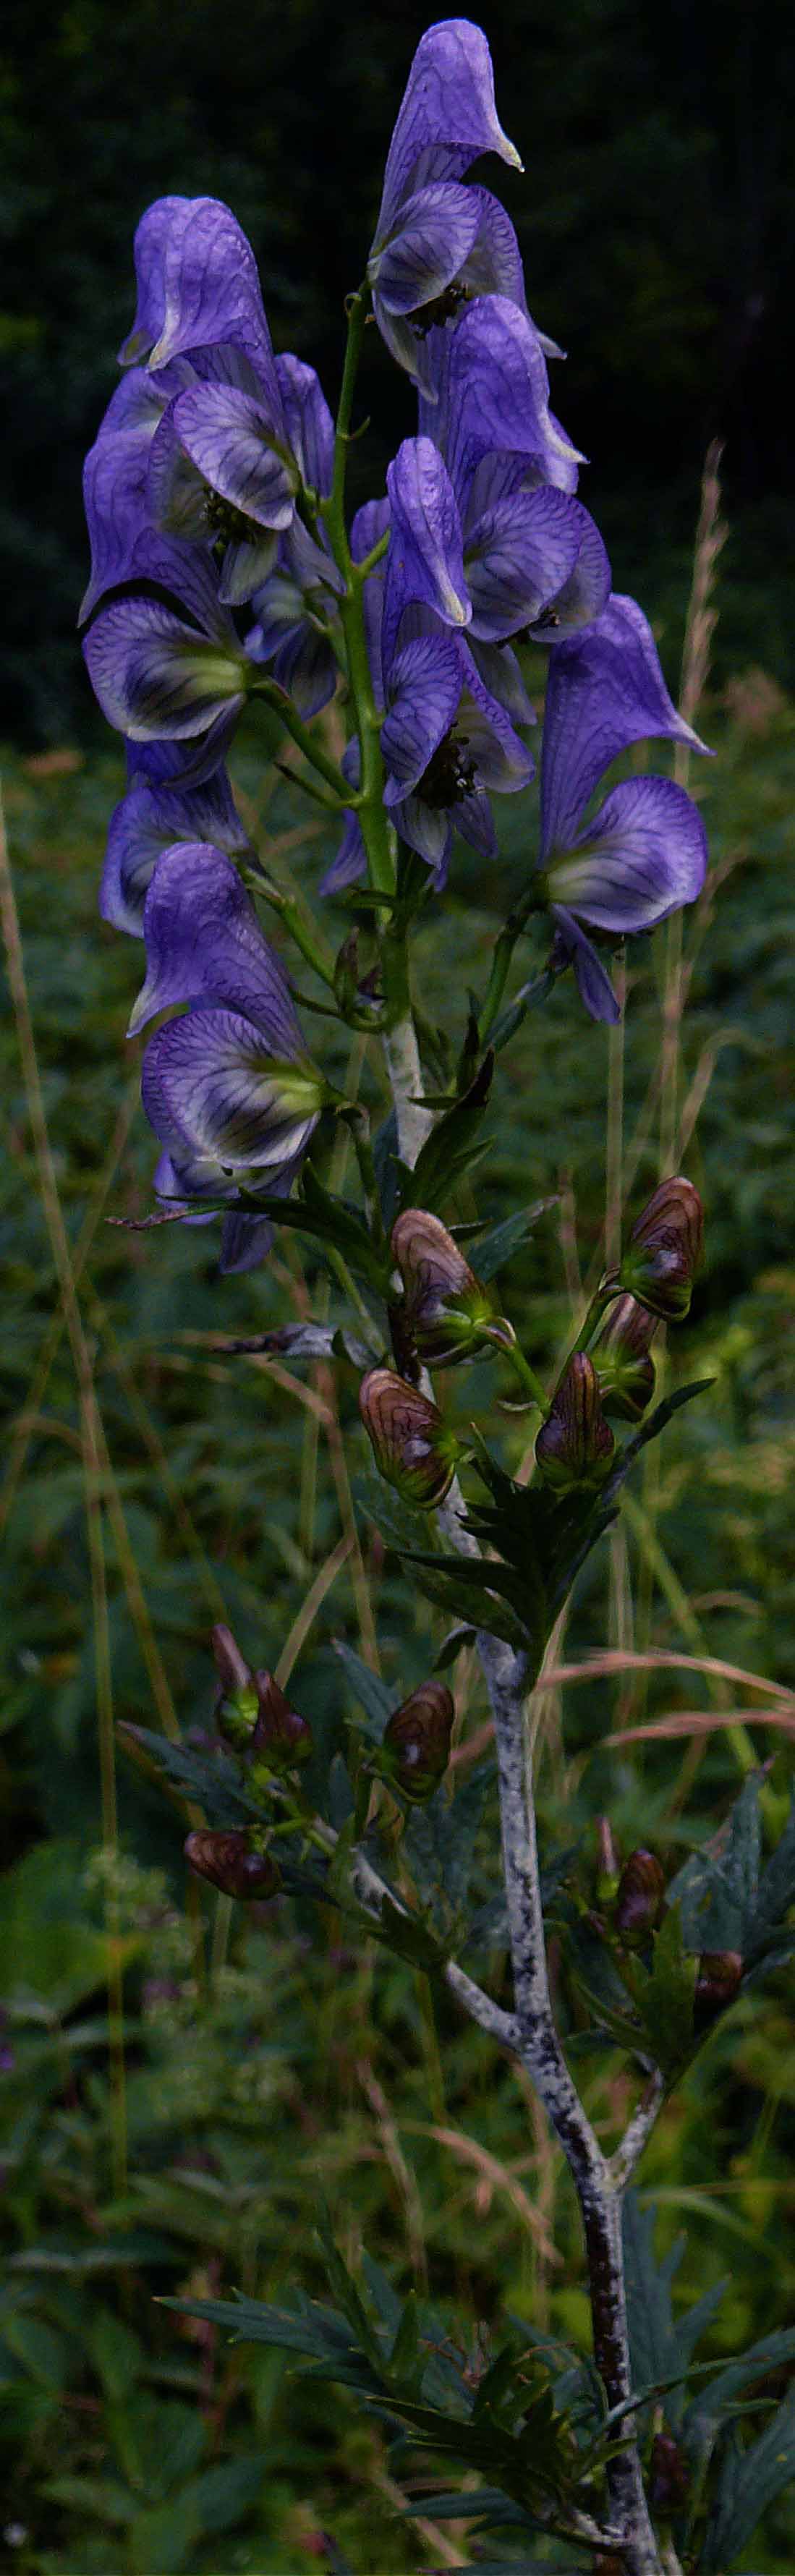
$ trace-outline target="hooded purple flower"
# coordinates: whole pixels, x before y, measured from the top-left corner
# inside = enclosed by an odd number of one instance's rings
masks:
[[[496,114],[491,58],[483,31],[464,18],[440,22],[425,33],[415,53],[387,159],[382,201],[368,264],[375,317],[396,362],[423,384],[430,383],[422,345],[428,328],[449,318],[470,297],[497,292],[525,308],[522,266],[513,226],[497,200],[479,184],[461,184],[474,159],[493,151],[511,167],[521,169],[520,157],[501,129]]]
[[[489,799],[491,793],[517,793],[534,775],[534,764],[500,702],[490,694],[462,637],[444,630],[432,611],[409,607],[400,622],[397,646],[385,665],[387,711],[380,738],[386,770],[384,803],[399,834],[429,864],[438,886],[444,884],[454,828],[484,857],[497,856],[497,840]]]
[[[420,431],[435,442],[446,464],[458,508],[466,583],[472,606],[471,638],[483,676],[499,696],[501,675],[514,673],[513,658],[492,650],[517,634],[539,642],[559,641],[598,618],[609,596],[611,567],[594,521],[574,495],[580,456],[551,412],[546,364],[539,337],[529,319],[504,297],[488,296],[468,309],[453,334],[435,331],[429,337],[429,366],[439,396],[436,404],[420,399]]]
[[[155,865],[144,907],[147,976],[129,1025],[132,1035],[165,1009],[181,1010],[148,1041],[142,1067],[142,1098],[147,1117],[165,1149],[155,1180],[160,1195],[196,1215],[195,1200],[234,1201],[240,1189],[286,1195],[311,1138],[324,1099],[323,1085],[307,1058],[284,970],[261,932],[253,906],[232,863],[213,846],[185,842],[168,849]],[[222,1267],[248,1267],[266,1251],[271,1236],[267,1220],[233,1209],[224,1224]]]
[[[161,746],[128,745],[129,784],[111,818],[100,895],[100,914],[115,927],[137,937],[143,936],[144,901],[156,863],[165,850],[177,842],[205,842],[237,858],[251,851],[249,839],[235,806],[227,770],[221,765],[202,787],[189,791],[168,773],[168,760],[174,746],[163,744],[161,761],[154,757]]]
[[[541,764],[541,865],[562,953],[572,958],[582,999],[593,1017],[615,1021],[619,1011],[609,978],[582,924],[618,939],[646,931],[699,894],[705,877],[707,850],[703,825],[692,799],[671,780],[653,776],[634,777],[613,788],[591,820],[582,820],[590,798],[610,763],[636,741],[662,735],[702,752],[707,748],[677,712],[666,689],[650,627],[634,600],[613,595],[598,622],[582,638],[555,646],[550,657]]]
[[[84,654],[95,694],[110,723],[135,743],[195,742],[204,777],[220,764],[244,700],[252,669],[228,612],[219,599],[217,574],[210,555],[180,541],[145,532],[135,546],[131,575],[152,587],[110,599],[97,613],[83,641]],[[198,780],[196,758],[175,762],[175,771]],[[166,597],[151,596],[154,587]]]
[[[404,442],[388,475],[391,534],[385,567],[380,564],[365,585],[364,602],[373,693],[386,712],[380,740],[386,769],[384,801],[396,830],[433,871],[438,886],[445,880],[454,827],[484,856],[495,856],[497,845],[489,794],[517,792],[533,776],[533,764],[505,709],[483,681],[467,640],[472,611],[464,579],[460,528],[454,495],[442,460],[429,438]],[[338,854],[323,881],[322,892],[337,891],[366,872],[365,852],[356,815],[352,811]],[[360,561],[383,532],[386,512],[380,503],[360,513],[353,532]],[[342,764],[353,785],[358,779],[358,745],[351,744]]]
[[[106,590],[140,573],[140,542],[155,531],[215,555],[220,604],[234,606],[250,600],[274,567],[279,539],[293,524],[300,488],[323,495],[331,489],[334,426],[314,370],[290,354],[274,360],[252,252],[232,214],[215,199],[166,198],[150,207],[135,236],[139,310],[122,361],[148,357],[148,367],[135,363],[112,399],[85,467],[84,490],[92,553],[92,575],[81,614],[88,616]]]
[[[254,256],[248,242],[230,209],[214,198],[169,196],[156,200],[143,215],[135,234],[134,253],[138,295],[134,324],[118,355],[122,366],[145,365],[150,374],[158,373],[175,359],[226,346],[240,350],[252,364],[263,386],[274,390],[274,360]]]

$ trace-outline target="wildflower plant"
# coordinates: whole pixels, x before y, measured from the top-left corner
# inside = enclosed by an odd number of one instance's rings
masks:
[[[347,1649],[363,1716],[322,1790],[308,1721],[219,1628],[216,1754],[189,1755],[141,1732],[149,1752],[207,1816],[185,1844],[191,1869],[234,1900],[297,1892],[442,1981],[464,2014],[530,2077],[569,2165],[581,2210],[592,2315],[592,2353],[539,2342],[506,2319],[503,2345],[475,2371],[370,2266],[366,2294],[328,2246],[333,2307],[205,2303],[201,2312],[337,2374],[403,2441],[471,2473],[465,2490],[433,2500],[436,2518],[477,2517],[505,2568],[618,2569],[635,2576],[724,2567],[734,2512],[743,2538],[795,2459],[792,2412],[742,2455],[726,2433],[741,2391],[765,2365],[754,2353],[691,2401],[686,2386],[699,2319],[674,2320],[643,2239],[658,2330],[645,2380],[629,2339],[624,2263],[643,2230],[626,2190],[665,2097],[748,1974],[784,1954],[795,1867],[791,1827],[737,1926],[720,1860],[669,1888],[653,1851],[630,1853],[593,1904],[562,1896],[539,1867],[526,1713],[552,1630],[585,1558],[610,1526],[636,1458],[694,1387],[653,1408],[655,1334],[685,1319],[701,1250],[702,1207],[690,1179],[664,1171],[547,1385],[491,1290],[503,1233],[470,1216],[480,1124],[519,1019],[567,976],[580,1023],[618,1020],[612,958],[701,893],[708,855],[699,809],[680,781],[646,772],[609,781],[614,761],[649,740],[706,750],[669,696],[644,610],[613,590],[606,547],[577,487],[582,458],[551,408],[549,366],[560,353],[532,321],[510,216],[472,168],[486,156],[522,168],[497,118],[488,44],[476,25],[454,19],[429,28],[417,49],[387,157],[382,199],[361,285],[351,294],[336,419],[310,364],[273,350],[252,251],[230,210],[210,198],[163,197],[136,233],[137,306],[114,393],[85,468],[92,573],[84,605],[86,666],[102,709],[125,740],[129,784],[110,826],[101,900],[104,917],[144,944],[145,972],[130,1031],[146,1030],[142,1104],[161,1151],[153,1180],[164,1218],[221,1226],[221,1270],[254,1269],[282,1226],[298,1229],[350,1302],[344,1331],[313,1321],[272,1336],[282,1350],[358,1370],[359,1413],[375,1464],[363,1508],[438,1613],[440,1670],[476,1640],[493,1733],[501,1860],[490,1762],[452,1795],[453,1686],[432,1672],[396,1705]],[[432,904],[443,941],[445,888],[463,838],[488,870],[497,853],[501,799],[521,797],[538,771],[541,817],[479,995],[451,995],[451,1031],[428,1036],[414,997],[411,932]],[[273,883],[251,842],[226,766],[241,714],[262,703],[298,753],[292,774],[337,830],[316,912]],[[636,2108],[608,2153],[592,2127],[557,2029],[546,1966],[550,1907],[577,1963],[598,2043],[616,2045],[637,2081]],[[369,321],[416,390],[417,418],[376,493],[349,520],[346,481]],[[534,1461],[529,1481],[500,1463],[499,1422],[455,1428],[428,1371],[466,1368],[487,1352],[530,1424]],[[359,1034],[390,1105],[381,1125],[323,1071],[324,1012]],[[310,1045],[289,965],[265,929],[269,906],[325,989]],[[492,1902],[479,1919],[467,1900],[478,1820],[491,1835]],[[327,1149],[341,1129],[355,1150],[359,1196],[341,1198]],[[354,908],[357,926],[334,957],[326,926],[336,899]],[[547,656],[543,712],[527,698],[526,644]],[[520,941],[538,941],[534,978],[505,1000]],[[533,1211],[512,1221],[514,1251],[531,1230]],[[507,1944],[511,1995],[498,1991]]]

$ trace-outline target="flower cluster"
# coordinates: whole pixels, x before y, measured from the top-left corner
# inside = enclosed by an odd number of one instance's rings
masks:
[[[540,772],[541,841],[525,892],[526,908],[550,913],[555,966],[572,963],[587,1010],[609,1020],[618,1010],[601,949],[653,926],[700,891],[705,869],[704,831],[690,797],[671,779],[635,774],[592,803],[609,766],[632,745],[657,735],[703,749],[668,697],[648,622],[633,599],[613,595],[606,548],[576,489],[582,457],[551,409],[548,361],[560,354],[530,318],[517,239],[506,209],[469,171],[486,153],[522,167],[497,118],[488,44],[467,19],[433,25],[418,46],[394,131],[364,283],[352,299],[349,360],[370,307],[390,353],[417,388],[417,427],[390,463],[386,492],[344,523],[344,475],[353,369],[347,364],[336,428],[314,369],[291,354],[274,355],[253,254],[230,209],[210,198],[163,197],[147,210],[136,232],[137,307],[115,391],[84,469],[92,570],[84,605],[86,662],[100,705],[127,742],[128,788],[112,819],[100,901],[106,919],[147,941],[148,977],[133,1026],[167,1006],[186,1012],[149,1040],[143,1102],[165,1152],[157,1186],[178,1205],[230,1202],[224,1259],[256,1259],[267,1235],[249,1200],[290,1188],[321,1105],[281,968],[262,936],[239,871],[250,852],[225,763],[246,700],[266,696],[321,777],[314,790],[344,818],[343,838],[323,884],[331,892],[368,873],[382,895],[402,842],[443,888],[457,832],[487,861],[498,849],[492,798],[523,791],[535,773],[520,649],[527,641],[548,651]],[[307,728],[335,693],[341,671],[352,723],[339,767]]]

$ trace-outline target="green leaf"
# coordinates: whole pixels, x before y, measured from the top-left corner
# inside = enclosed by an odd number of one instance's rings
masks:
[[[715,1382],[713,1376],[692,1382],[675,1391],[657,1405],[622,1451],[620,1459],[604,1488],[605,1497],[611,1497],[617,1492],[638,1456],[647,1445],[658,1437],[678,1411],[712,1386]]]
[[[412,1178],[410,1204],[436,1212],[445,1204],[455,1181],[473,1165],[479,1127],[490,1092],[494,1069],[494,1054],[488,1051],[467,1092],[437,1120],[417,1159]]]
[[[338,1639],[335,1644],[335,1651],[346,1672],[353,1692],[368,1721],[367,1734],[375,1741],[380,1743],[386,1722],[395,1704],[394,1695],[384,1683],[347,1643]]]
[[[508,1263],[531,1235],[540,1217],[556,1204],[554,1196],[538,1200],[484,1231],[457,1228],[453,1229],[458,1239],[466,1239],[467,1255],[479,1279],[486,1285]]]
[[[743,2451],[733,2442],[727,2446],[717,2498],[707,2529],[702,2560],[703,2568],[716,2569],[733,2564],[747,2544],[768,2505],[795,2479],[795,2391],[789,2393],[758,2440]]]
[[[238,1770],[226,1753],[219,1749],[212,1759],[136,1724],[125,1722],[118,1729],[120,1741],[134,1751],[139,1748],[158,1772],[189,1802],[201,1805],[211,1827],[236,1826],[261,1815],[261,1809],[243,1791]]]
[[[746,1781],[724,1825],[708,1847],[691,1856],[670,1886],[669,1896],[681,1909],[685,1935],[691,1950],[737,1950],[744,1958],[752,1941],[759,1900],[761,1829],[759,1810],[759,1780],[754,1775]],[[781,1877],[786,1884],[788,1854]],[[764,1928],[768,1917],[765,1911],[761,1920]]]
[[[730,2410],[753,2382],[795,2358],[795,2328],[783,2328],[749,2346],[745,2353],[728,2362],[699,2394],[689,2410],[688,2420],[695,2432],[703,2430],[705,2422],[717,2424],[723,2414]]]
[[[424,2357],[420,2349],[419,2326],[416,2293],[412,2290],[407,2298],[389,2359],[389,2375],[399,2382],[419,2391],[422,2384]]]
[[[291,2312],[242,2296],[238,2299],[201,2301],[164,2297],[157,2304],[181,2313],[202,2318],[223,2327],[239,2342],[253,2342],[288,2350],[307,2358],[322,2359],[335,2352],[345,2353],[349,2346],[349,2331],[343,2320],[314,2302],[307,2301]]]
[[[703,2297],[675,2321],[671,2301],[671,2285],[682,2259],[685,2239],[679,2238],[660,2264],[654,2254],[654,2209],[642,2209],[636,2194],[629,2190],[624,2203],[623,2231],[630,2347],[633,2388],[641,2389],[671,2387],[665,2413],[675,2430],[685,2407],[683,2395],[677,2396],[677,2384],[684,2384],[697,2342],[724,2295],[726,2283],[715,2283]]]
[[[129,2489],[109,2478],[95,2478],[64,2474],[44,2481],[42,2491],[47,2498],[82,2517],[87,2515],[111,2526],[121,2526],[134,2520],[138,2509],[138,2502]]]
[[[651,1970],[647,1972],[636,1961],[637,1980],[632,1989],[647,2034],[650,2053],[664,2076],[671,2077],[684,2062],[692,2046],[693,2032],[693,2002],[697,1969],[696,1958],[684,1949],[681,1913],[677,1906],[671,1906],[654,1941]]]
[[[266,2472],[266,2462],[260,2455],[233,2458],[209,2469],[188,2483],[184,2491],[185,2497],[197,2516],[201,2533],[226,2531],[239,2522],[257,2502]]]

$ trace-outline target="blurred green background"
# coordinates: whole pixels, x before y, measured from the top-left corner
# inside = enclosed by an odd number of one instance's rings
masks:
[[[5,2281],[0,2316],[5,2459],[0,2561],[28,2576],[298,2576],[314,2564],[366,2576],[477,2562],[462,2525],[407,2530],[380,2429],[274,2356],[177,2319],[152,2298],[323,2287],[312,2230],[323,2195],[349,2259],[366,2250],[434,2300],[464,2346],[506,2311],[587,2342],[582,2252],[568,2181],[529,2100],[421,1976],[351,1951],[342,1926],[281,1901],[242,1920],[184,1885],[184,1815],[120,1751],[119,1719],[185,1734],[212,1716],[208,1627],[225,1614],[254,1661],[295,1656],[295,1696],[328,1751],[356,1713],[334,1641],[377,1657],[395,1699],[427,1671],[442,1631],[364,1521],[354,1547],[348,1482],[365,1466],[352,1377],[274,1369],[218,1346],[338,1299],[322,1267],[285,1237],[266,1271],[221,1283],[210,1233],[110,1227],[150,1210],[153,1155],[123,1039],[141,954],[96,921],[96,884],[123,762],[91,710],[73,630],[86,567],[78,478],[132,310],[131,229],[149,197],[173,188],[227,196],[255,244],[275,341],[317,359],[331,399],[339,377],[341,298],[362,270],[388,137],[422,15],[270,8],[239,20],[213,0],[185,11],[6,8],[3,94],[4,548],[6,813],[50,1167],[47,1225],[32,1067],[9,1015],[1,1039],[9,1143],[0,1171],[5,1297],[0,1365],[11,1427],[0,1506],[3,1552],[0,1925],[8,2015],[0,2034]],[[795,787],[791,444],[780,384],[792,334],[792,18],[787,10],[576,3],[557,14],[507,8],[489,21],[500,110],[528,171],[503,191],[521,235],[531,311],[570,350],[555,401],[593,463],[583,488],[612,545],[616,576],[652,613],[669,683],[677,688],[704,448],[716,431],[727,440],[711,683],[699,722],[718,757],[690,775],[711,836],[711,890],[685,928],[688,1009],[666,1060],[662,1017],[677,955],[667,932],[633,950],[628,992],[623,1149],[606,1178],[634,1213],[656,1178],[662,1096],[673,1097],[681,1152],[707,1203],[707,1266],[668,1365],[678,1379],[715,1373],[712,1392],[671,1427],[622,1523],[581,1580],[560,1653],[590,1679],[546,1694],[538,1772],[545,1851],[573,1845],[584,1888],[595,1868],[592,1814],[607,1811],[624,1850],[651,1841],[669,1872],[722,1820],[750,1768],[763,1761],[765,1834],[781,1831],[792,1781],[795,1698],[792,818]],[[733,2011],[665,2116],[641,2173],[663,2253],[684,2232],[679,2302],[727,2284],[702,2349],[720,2355],[793,2319],[795,2079],[791,1983],[783,1972]],[[553,1202],[500,1283],[538,1366],[551,1366],[603,1237],[606,1111],[617,1060],[564,983],[500,1058],[478,1207],[492,1219],[541,1196]],[[482,986],[495,930],[522,878],[529,828],[524,799],[490,878],[459,847],[446,902],[425,916],[417,960],[424,1011],[461,1035],[468,985]],[[272,867],[312,888],[324,863],[323,831],[271,767],[249,720],[232,763],[239,799]],[[412,420],[411,397],[373,344],[362,389],[374,440],[353,453],[363,498]],[[527,1426],[494,1408],[503,1384],[482,1368],[447,1384],[446,1404],[479,1414],[515,1468]],[[740,2566],[788,2576],[795,2546],[792,2500],[779,2501]],[[609,2135],[628,2096],[613,2052],[579,2062],[593,2116]],[[80,1316],[70,1341],[51,1242],[57,1202]],[[577,2046],[578,2008],[564,1959],[554,1962],[560,2017]],[[478,1681],[458,1667],[461,1728],[483,1723]],[[378,1106],[376,1062],[350,1062],[326,1057]],[[752,1723],[767,1678],[780,1686],[781,1730]],[[662,1742],[611,1746],[610,1734],[665,1720]],[[648,1660],[597,1675],[592,1659],[604,1645]],[[493,1827],[480,1852],[485,1889],[494,1879]]]

